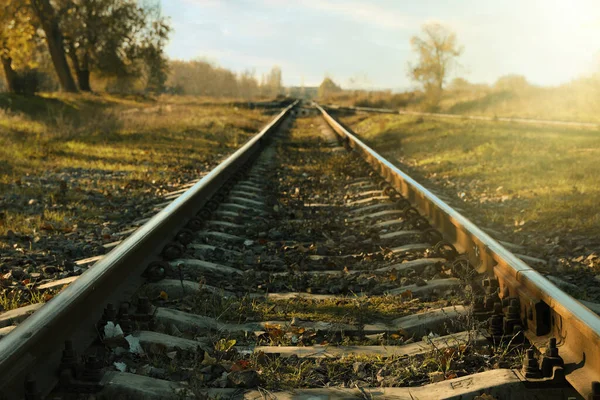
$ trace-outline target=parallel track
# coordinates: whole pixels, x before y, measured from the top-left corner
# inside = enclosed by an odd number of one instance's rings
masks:
[[[99,392],[98,396],[128,395],[132,398],[207,396],[298,398],[304,396],[410,398],[442,398],[490,393],[500,398],[562,398],[573,393],[562,377],[584,398],[592,394],[592,382],[600,380],[600,317],[569,297],[433,194],[370,149],[317,105],[323,118],[309,115],[316,109],[294,105],[285,109],[259,134],[123,242],[76,281],[0,341],[0,393],[7,398],[47,396],[67,399],[66,393]],[[510,369],[491,370],[490,358],[498,360],[498,348],[508,354],[531,345],[546,353],[539,365],[531,358],[527,373]],[[313,378],[296,380],[298,390],[288,392],[273,379],[280,371],[302,371]],[[398,369],[410,370],[410,361],[442,356],[447,365],[434,372],[427,366],[400,377]],[[150,359],[171,365],[171,372],[159,374],[148,365]],[[125,332],[114,339],[106,327],[117,323]],[[291,319],[265,321],[261,318],[300,315]],[[137,341],[143,345],[144,355],[134,354]],[[337,368],[345,372],[344,378],[327,372]],[[481,331],[492,321],[491,335]],[[546,349],[555,338],[558,350]],[[351,153],[339,146],[333,131]],[[86,354],[87,366],[81,366],[81,355]],[[116,372],[116,365],[131,372]],[[442,379],[440,383],[414,387]]]

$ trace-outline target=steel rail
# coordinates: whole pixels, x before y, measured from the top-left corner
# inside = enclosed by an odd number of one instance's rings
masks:
[[[325,120],[350,148],[362,154],[365,159],[382,177],[399,191],[436,228],[456,247],[458,251],[467,255],[471,264],[481,273],[493,274],[498,280],[502,299],[519,298],[521,318],[528,338],[537,348],[544,348],[551,337],[556,337],[560,354],[564,361],[566,378],[573,387],[587,399],[592,389],[592,382],[600,380],[600,317],[556,286],[509,251],[470,221],[409,176],[373,150],[351,133],[321,107],[317,105]]]
[[[0,341],[0,398],[5,399],[23,398],[27,381],[31,390],[31,378],[35,381],[36,390],[43,396],[49,393],[57,382],[57,375],[65,340],[71,340],[74,348],[79,354],[89,347],[97,337],[96,325],[106,304],[129,300],[142,283],[142,274],[150,261],[155,260],[165,245],[172,241],[177,232],[197,213],[211,196],[248,161],[258,154],[266,143],[265,139],[276,129],[295,105],[297,101],[283,110],[262,130],[192,187],[151,219],[62,292],[42,307]]]

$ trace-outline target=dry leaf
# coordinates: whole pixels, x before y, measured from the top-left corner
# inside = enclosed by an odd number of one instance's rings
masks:
[[[204,365],[212,365],[216,364],[217,360],[215,357],[211,357],[205,350],[204,354],[204,358],[201,364]]]

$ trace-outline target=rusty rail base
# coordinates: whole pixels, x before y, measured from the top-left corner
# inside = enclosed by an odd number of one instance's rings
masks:
[[[539,350],[543,350],[551,337],[556,338],[560,354],[565,364],[566,380],[586,399],[592,391],[592,382],[600,380],[600,317],[556,286],[518,258],[462,215],[453,209],[416,181],[378,154],[346,129],[321,107],[317,105],[324,118],[341,139],[352,149],[357,152],[389,183],[399,191],[431,224],[443,234],[445,239],[452,243],[458,251],[467,255],[471,264],[481,273],[493,274],[498,280],[500,288],[499,292],[502,299],[518,298],[520,305],[520,314],[526,336]]]
[[[247,162],[257,155],[266,146],[266,140],[277,128],[295,105],[297,101],[283,110],[255,136],[182,195],[135,232],[77,280],[26,320],[0,342],[0,399],[19,399],[24,397],[25,384],[29,378],[35,381],[35,390],[29,384],[29,390],[39,392],[43,397],[52,390],[58,379],[57,375],[65,340],[71,340],[75,350],[79,355],[97,339],[96,323],[100,318],[107,303],[116,304],[121,301],[128,301],[143,282],[142,275],[149,262],[156,259],[161,251],[202,207],[213,194]]]

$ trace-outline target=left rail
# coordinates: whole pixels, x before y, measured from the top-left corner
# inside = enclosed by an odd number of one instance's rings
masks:
[[[75,351],[83,351],[97,338],[96,321],[107,303],[116,303],[128,299],[142,283],[142,276],[148,264],[170,244],[177,233],[205,204],[214,193],[245,164],[259,154],[266,144],[266,140],[277,128],[298,102],[297,100],[282,111],[256,135],[176,200],[156,215],[67,288],[26,320],[0,342],[0,398],[7,399],[23,398],[26,385],[29,393],[36,392],[43,396],[51,391],[58,379],[58,370],[65,341],[71,341]]]

